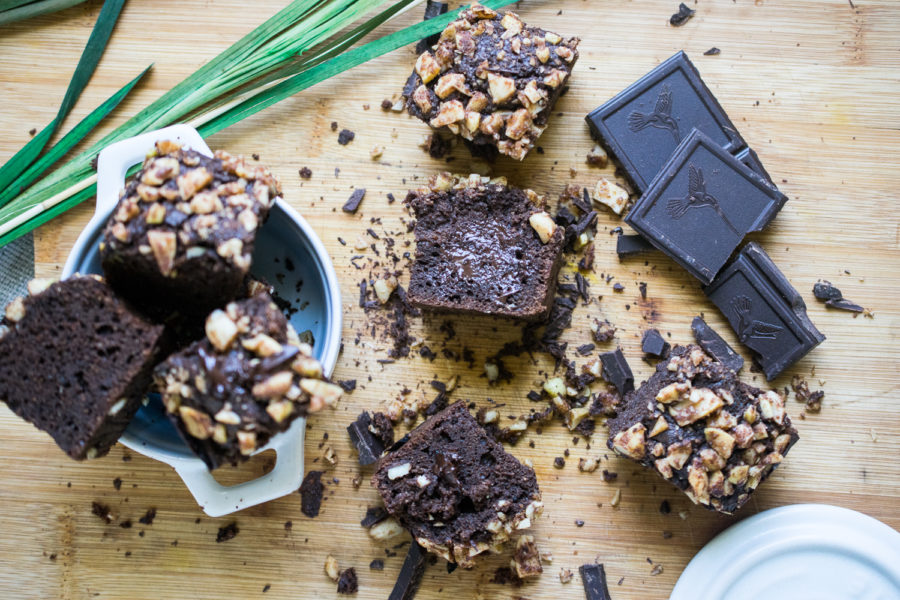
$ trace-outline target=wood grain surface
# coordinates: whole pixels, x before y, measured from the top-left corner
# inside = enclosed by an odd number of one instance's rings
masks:
[[[395,98],[414,62],[412,48],[403,49],[316,86],[211,138],[210,146],[260,156],[284,181],[286,199],[310,221],[331,253],[341,281],[345,312],[344,349],[334,376],[361,384],[336,410],[312,417],[306,437],[307,468],[325,469],[327,498],[317,519],[303,517],[297,494],[217,520],[203,515],[171,468],[117,446],[106,459],[73,463],[44,435],[0,407],[0,595],[5,598],[332,598],[336,587],[322,572],[326,554],[359,573],[359,598],[387,598],[407,548],[373,543],[358,523],[378,495],[367,483],[372,469],[359,469],[344,429],[361,409],[378,409],[406,387],[430,396],[429,380],[461,376],[453,398],[503,403],[503,418],[533,409],[524,393],[540,384],[547,360],[509,360],[513,382],[489,387],[482,375],[484,359],[519,332],[505,323],[453,318],[457,336],[446,343],[439,318],[414,319],[412,334],[434,350],[471,348],[475,366],[439,356],[432,362],[417,357],[380,365],[392,343],[357,305],[359,272],[348,259],[364,253],[361,265],[379,257],[352,247],[365,230],[404,232],[402,203],[387,203],[439,169],[506,174],[514,183],[554,195],[570,182],[588,186],[614,170],[589,168],[583,160],[592,143],[582,116],[681,48],[690,54],[705,80],[790,200],[766,233],[755,235],[808,302],[811,318],[829,339],[773,384],[783,387],[798,373],[826,392],[822,412],[801,418],[801,405],[788,401],[802,438],[787,460],[738,515],[729,519],[698,508],[655,475],[607,452],[602,425],[588,447],[557,423],[527,434],[511,451],[534,462],[547,508],[532,530],[542,551],[553,555],[542,577],[518,589],[491,583],[494,569],[508,563],[509,555],[489,556],[475,570],[447,573],[443,560],[429,567],[418,598],[584,598],[579,579],[561,585],[558,571],[596,560],[605,562],[614,598],[666,599],[689,559],[720,530],[758,511],[793,503],[822,502],[857,509],[900,529],[900,407],[897,399],[900,239],[896,194],[900,184],[900,4],[887,0],[744,0],[697,3],[697,15],[681,29],[667,25],[677,1],[525,1],[518,8],[526,21],[584,40],[570,88],[536,151],[521,164],[501,159],[493,167],[473,160],[458,146],[449,164],[431,159],[416,146],[428,127],[404,114],[381,112],[381,99]],[[280,8],[284,0],[134,0],[127,4],[105,55],[66,129],[152,61],[155,69],[105,125],[117,125]],[[619,328],[617,339],[641,380],[652,371],[638,350],[641,331],[653,325],[677,342],[690,341],[690,319],[698,313],[736,342],[693,279],[659,253],[619,263],[609,231],[621,222],[605,212],[600,218],[591,304],[579,307],[565,339],[576,345],[587,342],[592,318],[609,318]],[[54,115],[101,4],[95,0],[63,12],[0,29],[0,160],[5,160]],[[93,209],[87,203],[36,231],[37,275],[56,275]],[[835,282],[847,297],[873,310],[873,319],[827,310],[811,296],[811,287],[821,277]],[[601,456],[601,468],[619,473],[613,483],[577,470],[579,457]],[[353,217],[339,210],[355,186],[368,189],[361,210]],[[352,144],[338,146],[331,121],[357,132]],[[231,541],[216,543],[216,530],[235,520],[241,532]],[[94,500],[109,506],[116,519],[109,525],[90,512]],[[389,31],[420,19],[420,6],[384,28]],[[137,522],[150,507],[158,510],[151,526]],[[333,467],[321,458],[329,446],[339,457]],[[563,470],[552,464],[567,448],[570,455]],[[368,155],[375,145],[386,146],[379,162]],[[384,571],[370,570],[372,559],[384,559]],[[669,500],[673,512],[660,515],[660,501]],[[305,182],[297,172],[306,165],[314,176]],[[649,284],[646,301],[637,292],[641,281]],[[721,48],[720,56],[702,56],[712,45]],[[744,378],[761,385],[761,377],[745,371]],[[219,477],[233,481],[243,474],[226,472]],[[622,503],[610,506],[617,489]]]

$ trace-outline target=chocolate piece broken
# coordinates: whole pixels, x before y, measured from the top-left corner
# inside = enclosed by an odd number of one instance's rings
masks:
[[[355,134],[353,131],[346,129],[342,129],[338,137],[338,143],[341,145],[346,145],[355,138]]]
[[[650,329],[644,332],[642,340],[642,351],[647,354],[660,358],[664,358],[669,352],[670,346],[657,329]]]
[[[581,576],[587,600],[611,600],[607,584],[605,571],[602,564],[587,564],[579,567],[579,572]]]
[[[384,451],[385,446],[381,439],[373,433],[374,423],[371,414],[367,411],[362,413],[357,417],[356,421],[347,427],[347,431],[354,446],[358,452],[359,465],[365,466],[376,462]]]
[[[737,373],[742,369],[745,360],[737,353],[733,349],[720,335],[707,324],[701,317],[697,316],[692,321],[691,327],[695,340],[702,349],[713,358],[723,364]]]
[[[342,207],[343,212],[354,214],[357,211],[366,193],[366,188],[356,188],[351,194],[349,198]]]
[[[754,241],[744,246],[738,255],[704,291],[725,316],[741,341],[753,352],[767,378],[771,380],[808,353],[825,339],[807,316],[805,303],[800,295],[761,247]]]
[[[816,298],[823,301],[839,299],[843,298],[841,290],[836,287],[829,281],[818,281],[813,288],[813,293]]]
[[[642,236],[638,235],[619,234],[617,238],[616,252],[620,260],[623,258],[654,251],[657,249]]]
[[[403,563],[397,580],[388,599],[389,600],[412,600],[414,597],[419,587],[426,567],[426,551],[414,540],[411,544]]]
[[[626,222],[707,286],[720,270],[747,233],[761,230],[773,219],[786,201],[786,197],[766,183],[702,132],[694,129],[679,146],[647,190],[636,203],[626,218]]]
[[[826,307],[844,310],[857,313],[862,313],[865,309],[861,306],[843,298],[833,299],[825,301]]]
[[[301,512],[308,517],[315,518],[319,513],[324,491],[324,486],[321,481],[321,477],[325,471],[313,471],[308,472],[304,478],[299,489],[301,496]]]
[[[357,593],[358,589],[358,580],[354,566],[341,571],[337,584],[337,593],[343,595],[351,595]]]
[[[729,118],[705,84],[694,66],[683,51],[679,51],[625,90],[589,114],[586,118],[594,137],[603,143],[620,164],[638,192],[644,192],[668,160],[680,142],[696,127],[729,153],[736,154],[745,148],[746,144]]]
[[[703,53],[706,56],[713,56],[718,55],[722,52],[721,51],[718,47],[711,47]]]
[[[359,524],[363,527],[367,529],[384,520],[389,516],[383,506],[367,507],[366,514]]]
[[[426,21],[439,16],[448,12],[449,6],[448,2],[441,2],[433,0],[427,0],[423,20]],[[416,45],[415,50],[416,54],[421,54],[426,51],[432,46],[437,43],[441,33],[437,33],[422,39]],[[391,108],[389,103],[388,108]]]
[[[620,394],[624,395],[634,389],[634,379],[633,374],[620,348],[618,348],[614,351],[601,354],[600,358],[602,362],[602,377],[608,382],[614,385]]]
[[[671,15],[669,22],[672,26],[677,27],[684,25],[689,20],[693,17],[696,12],[696,10],[691,9],[683,3],[679,3],[678,12]]]

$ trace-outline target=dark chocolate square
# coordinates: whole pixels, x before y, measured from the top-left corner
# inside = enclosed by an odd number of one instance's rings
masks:
[[[695,129],[682,142],[648,189],[634,206],[625,221],[653,244],[666,253],[705,284],[710,283],[749,231],[758,231],[771,221],[786,201],[786,196],[764,183],[761,178],[723,149],[712,139]]]
[[[746,144],[725,112],[702,80],[697,70],[683,51],[679,51],[625,90],[589,114],[586,119],[594,136],[601,141],[619,162],[637,189],[644,192],[679,144],[694,128],[699,129],[729,153],[734,154],[744,148]]]
[[[742,343],[753,352],[767,379],[771,380],[805,355],[825,339],[807,316],[805,301],[760,246],[752,241],[744,246],[733,262],[726,267],[713,283],[704,289],[705,293],[722,312]]]

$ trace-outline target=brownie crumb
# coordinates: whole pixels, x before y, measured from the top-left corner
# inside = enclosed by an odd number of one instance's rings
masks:
[[[337,122],[336,121],[332,121],[330,125],[331,130],[336,132],[339,126]]]
[[[119,525],[121,528],[126,529],[132,528],[133,524],[131,520],[127,518],[127,520],[122,521]]]
[[[382,110],[385,111],[389,111],[394,103],[389,99],[386,98],[381,101],[380,105]]]
[[[113,485],[115,489],[115,490],[119,491],[121,488],[122,483],[122,479],[118,477],[116,477],[113,481]]]
[[[33,137],[34,136],[36,135],[37,129],[35,128],[33,128],[28,131],[29,135]]]
[[[109,525],[114,519],[113,515],[112,515],[108,506],[98,502],[94,501],[92,504],[92,513],[97,516],[104,520]]]
[[[284,523],[284,529],[289,532],[292,531],[292,527],[293,525],[291,520],[289,520]]]
[[[355,133],[348,129],[342,129],[338,137],[338,143],[341,145],[346,145],[350,143],[355,137]]]
[[[310,179],[312,176],[312,171],[308,167],[304,167],[299,170],[299,174],[302,179]]]
[[[252,153],[251,155],[253,159],[253,160],[258,161],[260,160],[260,155],[257,153]]]
[[[353,379],[351,380],[338,380],[337,382],[340,387],[346,392],[351,392],[355,390],[357,385],[357,379]]]
[[[689,20],[693,17],[696,11],[690,8],[682,2],[678,8],[678,12],[671,15],[669,21],[672,26],[677,27],[684,25]]]
[[[420,146],[424,151],[428,153],[431,158],[436,159],[442,159],[449,155],[452,149],[452,142],[443,138],[436,133],[425,136]]]
[[[664,515],[667,515],[671,513],[671,508],[670,504],[668,500],[662,500],[662,501],[659,508],[659,512]]]
[[[565,459],[562,457],[555,457],[554,460],[553,466],[558,469],[561,469],[565,467]]]
[[[585,521],[580,519],[576,519],[575,522],[576,527],[583,527],[585,523]]]
[[[505,585],[509,584],[515,587],[521,587],[524,583],[522,579],[516,574],[515,570],[510,567],[500,567],[495,570],[494,575],[490,582],[501,585]]]
[[[372,570],[379,571],[384,571],[384,561],[381,559],[373,559],[368,567]]]
[[[337,587],[337,594],[350,595],[357,593],[358,589],[358,581],[355,568],[351,567],[341,572]]]
[[[601,473],[602,478],[606,482],[611,482],[616,480],[619,475],[615,472],[608,471],[607,469],[603,469]]]
[[[321,477],[324,471],[310,471],[304,478],[299,490],[301,497],[301,512],[309,518],[315,518],[319,513],[324,491],[324,486],[321,481]]]
[[[271,585],[266,583],[262,589],[262,593],[266,593],[271,589]]]
[[[236,522],[232,522],[227,525],[219,528],[217,533],[216,540],[217,543],[221,543],[232,539],[239,533],[239,529]]]
[[[613,339],[614,336],[617,329],[608,320],[600,321],[595,319],[595,321],[591,328],[594,340],[599,343],[603,343]]]
[[[808,382],[798,375],[794,375],[791,382],[791,387],[795,394],[796,401],[804,403],[806,412],[817,413],[821,411],[821,403],[824,398],[824,391],[821,390],[813,392],[809,389]]]

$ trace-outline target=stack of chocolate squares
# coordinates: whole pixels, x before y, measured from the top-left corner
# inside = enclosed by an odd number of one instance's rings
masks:
[[[763,230],[787,201],[699,75],[685,53],[680,51],[585,118],[594,136],[609,149],[641,196],[624,220],[644,239],[622,240],[622,247],[639,247],[642,240],[659,249],[700,280],[708,297],[719,307],[740,339],[754,354],[767,379],[773,379],[825,339],[808,318],[804,301],[761,247],[753,242],[747,243],[733,256],[748,234]]]

